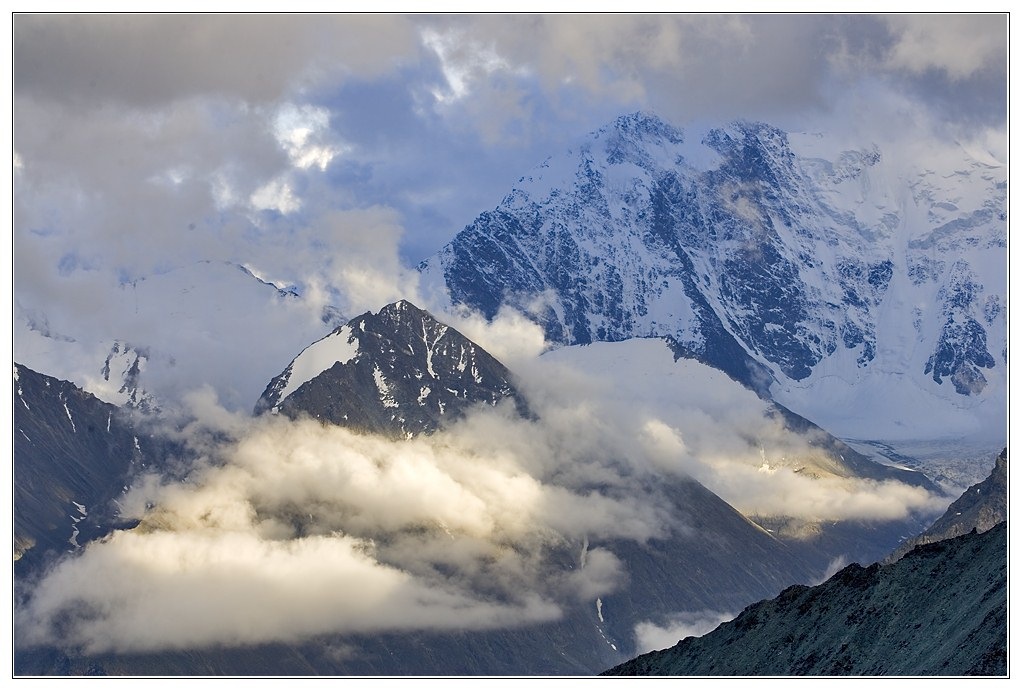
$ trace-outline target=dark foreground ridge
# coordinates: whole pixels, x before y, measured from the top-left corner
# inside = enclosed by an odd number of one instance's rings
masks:
[[[652,652],[606,671],[603,675],[638,676],[782,676],[800,675],[999,676],[1007,675],[1007,523],[1002,522],[990,530],[920,546],[892,565],[849,566],[818,587],[792,586],[775,598],[749,606],[736,618],[700,638],[689,637],[669,649]]]

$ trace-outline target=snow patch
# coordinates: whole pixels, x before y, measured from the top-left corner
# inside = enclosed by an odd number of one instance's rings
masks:
[[[382,372],[375,364],[373,372],[373,377],[379,393],[381,402],[385,408],[398,408],[398,404],[392,395]]]
[[[30,406],[25,401],[23,397],[23,391],[20,382],[18,367],[15,364],[13,367],[13,378],[16,383],[18,383],[17,388],[17,393],[21,401],[27,410],[31,410]]]
[[[423,341],[426,347],[426,363],[428,372],[433,379],[439,379],[439,377],[433,368],[433,356],[438,344],[447,331],[447,327],[442,325],[438,330],[436,336],[430,341],[425,322],[422,327],[422,335]]]
[[[359,354],[359,340],[353,336],[351,326],[345,325],[329,335],[307,347],[292,361],[286,386],[280,392],[277,401],[282,401],[301,386],[338,363],[347,364]]]
[[[71,424],[73,432],[77,433],[76,427],[66,401],[66,400],[62,401],[64,409]]]

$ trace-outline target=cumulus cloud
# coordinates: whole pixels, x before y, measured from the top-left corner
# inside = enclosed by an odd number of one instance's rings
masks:
[[[250,533],[177,531],[152,533],[120,532],[109,540],[93,546],[77,560],[60,564],[35,591],[29,610],[19,614],[17,625],[26,643],[61,640],[91,653],[103,651],[142,651],[223,644],[232,645],[294,640],[327,632],[337,632],[505,626],[557,617],[557,606],[531,595],[521,604],[505,604],[481,600],[438,583],[431,584],[373,559],[369,545],[344,535],[303,537],[284,542],[263,540]]]
[[[1004,68],[1007,57],[1006,39],[1008,28],[1007,16],[996,14],[974,14],[952,15],[925,14],[888,16],[883,19],[897,39],[886,56],[887,63],[894,68],[918,73],[933,69],[944,71],[955,81],[960,81],[984,69]],[[955,50],[947,49],[954,44]]]
[[[442,302],[435,306],[430,305],[437,297],[430,297],[424,304],[433,308],[442,321],[456,328],[468,338],[481,346],[500,361],[514,370],[516,365],[534,359],[548,348],[543,329],[516,309],[506,305],[502,306],[492,320],[487,320],[482,314],[468,309],[463,306],[449,307]]]
[[[469,446],[455,433],[400,444],[308,420],[258,419],[238,429],[240,417],[212,410],[208,394],[195,399],[197,410],[218,415],[221,428],[239,436],[231,445],[220,449],[187,428],[182,436],[200,451],[218,455],[190,473],[188,482],[165,482],[152,475],[139,481],[121,503],[126,517],[137,511],[141,525],[89,546],[81,555],[61,563],[42,580],[19,615],[18,627],[24,643],[61,640],[89,651],[120,651],[293,640],[327,632],[501,627],[560,617],[559,599],[573,600],[616,589],[624,572],[614,555],[604,549],[589,550],[584,566],[561,574],[545,560],[546,551],[581,545],[580,532],[617,537],[650,517],[627,520],[639,507],[554,486],[526,472],[512,453],[490,455]],[[567,503],[577,505],[577,520],[557,522]]]

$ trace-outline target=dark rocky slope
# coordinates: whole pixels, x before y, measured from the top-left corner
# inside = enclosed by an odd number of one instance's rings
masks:
[[[1005,675],[1007,670],[1007,450],[1002,450],[988,479],[968,489],[929,529],[904,544],[886,560],[866,568],[854,563],[818,587],[791,586],[774,599],[751,605],[736,618],[701,638],[688,638],[669,649],[646,654],[606,672],[612,675]]]
[[[13,440],[13,492],[14,558],[17,573],[23,573],[55,557],[76,549],[118,525],[115,500],[129,483],[132,475],[155,457],[153,438],[139,429],[130,412],[105,403],[68,382],[44,375],[14,363]]]
[[[981,534],[1008,518],[1007,447],[996,458],[995,466],[990,475],[983,481],[968,488],[927,530],[903,543],[886,561],[890,563],[896,561],[909,552],[916,546],[960,536],[975,530]]]
[[[792,586],[773,599],[752,605],[734,619],[701,638],[686,638],[670,649],[652,652],[605,672],[609,675],[700,676],[876,675],[926,676],[1007,675],[1007,525],[1004,521],[989,531],[920,546],[892,565],[849,566],[818,587]]]

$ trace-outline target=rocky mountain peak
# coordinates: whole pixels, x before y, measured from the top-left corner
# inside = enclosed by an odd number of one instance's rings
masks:
[[[475,405],[496,405],[507,398],[513,400],[521,413],[526,411],[525,404],[512,384],[507,369],[481,347],[406,299],[384,306],[378,313],[365,312],[302,351],[281,374],[270,382],[256,406],[255,413],[278,413],[294,417],[305,415],[355,429],[403,438],[434,431],[447,421],[454,420]]]

